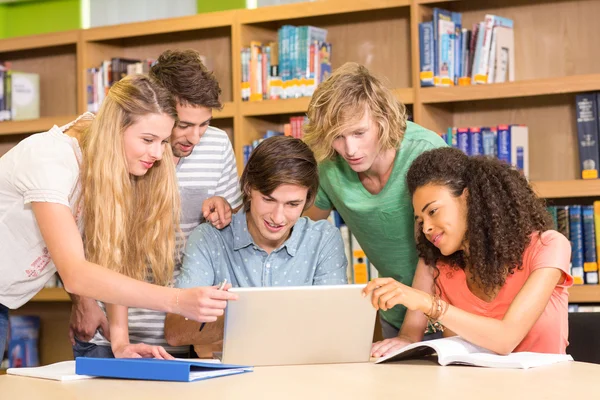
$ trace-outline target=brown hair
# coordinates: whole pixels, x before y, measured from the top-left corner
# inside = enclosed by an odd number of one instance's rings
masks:
[[[221,94],[221,89],[218,82],[213,73],[208,70],[201,60],[201,55],[195,50],[190,49],[186,50],[166,50],[161,54],[156,62],[150,69],[149,73],[150,77],[159,81],[163,86],[167,88],[176,99],[179,104],[183,105],[200,106],[215,109],[222,109],[222,104],[219,98]]]
[[[308,113],[309,122],[304,126],[304,141],[310,146],[319,162],[325,160],[334,158],[336,154],[333,148],[333,141],[361,119],[367,111],[379,128],[379,141],[382,149],[396,149],[402,140],[406,127],[407,114],[406,108],[384,84],[371,74],[366,67],[352,62],[348,62],[334,71],[332,75],[318,86],[309,104]]]
[[[276,136],[267,139],[262,142],[253,150],[241,177],[240,182],[242,192],[244,208],[247,213],[250,209],[250,190],[254,189],[265,195],[269,195],[281,185],[286,184],[297,185],[308,188],[307,200],[304,208],[306,209],[312,205],[319,186],[318,171],[317,163],[312,151],[302,140],[286,136]]]
[[[542,233],[552,227],[551,217],[547,211],[545,201],[537,197],[526,178],[508,164],[495,159],[482,156],[468,157],[458,149],[446,147],[424,152],[415,159],[409,168],[406,179],[409,192],[412,197],[417,189],[429,184],[442,185],[448,188],[454,197],[459,197],[467,188],[467,232],[465,238],[468,244],[468,255],[460,251],[448,256],[442,255],[439,249],[427,240],[422,230],[418,230],[416,239],[418,252],[428,265],[434,268],[434,279],[436,283],[439,275],[438,262],[442,262],[454,267],[463,269],[468,265],[476,284],[487,293],[504,285],[507,276],[521,268],[523,255],[531,240],[531,234],[535,232]]]

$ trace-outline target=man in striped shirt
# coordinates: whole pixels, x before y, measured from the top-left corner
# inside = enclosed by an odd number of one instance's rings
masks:
[[[208,221],[219,230],[231,222],[232,209],[237,212],[242,203],[238,180],[236,163],[231,143],[228,136],[224,131],[210,126],[213,110],[222,108],[219,98],[221,91],[218,82],[202,63],[199,53],[193,50],[177,51],[166,50],[150,69],[150,76],[159,81],[176,97],[179,120],[173,130],[171,140],[181,198],[181,213],[180,226],[186,239],[201,222]],[[189,346],[169,346],[164,338],[164,313],[144,309],[128,308],[128,327],[129,337],[109,337],[106,316],[96,302],[90,299],[74,299],[70,331],[75,356],[100,357],[132,357],[152,355],[156,350],[155,346],[163,346],[167,352],[177,357],[184,357],[188,355]],[[178,276],[180,265],[177,265],[174,278]]]

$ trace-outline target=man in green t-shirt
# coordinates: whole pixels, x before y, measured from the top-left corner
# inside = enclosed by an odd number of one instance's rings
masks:
[[[304,140],[311,147],[319,163],[320,186],[314,205],[304,214],[315,220],[327,218],[333,208],[338,211],[381,277],[391,277],[407,285],[412,284],[418,259],[414,234],[414,213],[405,180],[406,174],[413,160],[423,152],[446,145],[439,135],[407,120],[406,108],[387,88],[364,67],[354,63],[345,63],[318,87],[311,99],[308,111],[309,122],[305,128]],[[402,305],[380,313],[385,342],[374,346],[374,356],[398,345],[397,338],[406,310]]]

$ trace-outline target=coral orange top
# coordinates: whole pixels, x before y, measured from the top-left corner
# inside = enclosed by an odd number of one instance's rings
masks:
[[[551,230],[543,233],[541,240],[537,232],[532,234],[530,244],[524,251],[522,269],[515,269],[513,274],[507,277],[504,285],[500,290],[496,298],[489,303],[475,296],[467,286],[466,275],[462,269],[456,269],[443,264],[439,263],[440,274],[437,280],[439,285],[442,290],[441,297],[450,304],[470,313],[498,319],[502,319],[507,311],[511,303],[521,289],[532,272],[540,268],[556,268],[562,270],[564,279],[556,286],[544,311],[520,344],[515,348],[514,352],[524,351],[565,354],[568,343],[568,293],[567,288],[573,285],[573,279],[569,272],[571,252],[571,246],[569,240],[559,232]]]

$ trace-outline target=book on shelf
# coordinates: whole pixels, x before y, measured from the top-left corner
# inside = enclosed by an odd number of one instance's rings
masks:
[[[241,52],[242,74],[241,95],[243,101],[255,101],[296,98],[311,96],[319,83],[328,77],[331,73],[331,43],[327,43],[327,30],[312,26],[300,26],[284,25],[277,31],[277,40],[268,42],[251,41],[249,47],[242,48]]]
[[[414,343],[396,351],[375,361],[376,364],[394,361],[406,360],[425,357],[435,354],[440,365],[445,366],[454,364],[461,365],[496,368],[525,369],[574,360],[570,355],[527,352],[517,352],[506,355],[500,355],[471,343],[457,336]]]
[[[527,126],[514,124],[512,125],[501,125],[489,127],[474,126],[469,128],[463,127],[449,127],[446,132],[439,134],[448,145],[459,149],[469,156],[475,156],[482,155],[497,158],[513,166],[527,178],[529,177],[529,134]]]
[[[8,353],[8,365],[10,368],[27,367],[34,367],[39,365],[39,361],[38,344],[40,328],[40,320],[39,316],[12,315],[9,318],[9,332]]]
[[[600,201],[595,201],[593,205],[569,205],[549,206],[548,210],[553,219],[554,229],[563,234],[571,242],[571,258],[570,273],[573,277],[575,285],[599,285],[598,246],[598,242],[600,235]]]
[[[421,22],[419,28],[420,78],[421,86],[449,86],[508,82],[515,81],[514,24],[512,20],[499,16],[486,14],[483,21],[473,24],[472,30],[462,26],[462,14],[435,7],[432,14],[432,20]]]
[[[36,119],[40,119],[40,78],[39,74],[22,72],[11,69],[11,63],[4,63],[0,62],[0,121],[6,121],[11,120],[18,121]]]
[[[598,93],[583,93],[576,95],[576,110],[577,136],[579,155],[580,174],[582,179],[597,179],[599,175],[598,173],[600,166],[600,147],[598,142],[600,137],[600,130],[598,100]]]

